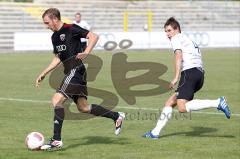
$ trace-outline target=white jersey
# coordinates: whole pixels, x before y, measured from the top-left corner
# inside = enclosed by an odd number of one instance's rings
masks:
[[[198,67],[204,68],[203,67],[203,65],[201,56],[201,52],[197,44],[188,38],[186,35],[179,33],[172,37],[170,41],[174,52],[176,51],[174,50],[181,50],[182,52],[182,62],[181,71],[183,71],[191,68]]]
[[[73,23],[81,27],[82,28],[87,29],[85,30],[90,30],[90,25],[85,21],[81,20],[80,23],[78,23],[75,21],[73,21]],[[81,42],[87,42],[87,39],[83,38],[81,38]]]

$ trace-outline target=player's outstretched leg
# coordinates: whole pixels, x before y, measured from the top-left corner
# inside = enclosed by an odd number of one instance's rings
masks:
[[[225,97],[220,97],[219,100],[220,98],[220,102],[217,108],[219,110],[223,111],[224,112],[226,117],[229,119],[230,119],[231,114],[229,106],[227,103],[227,101]]]
[[[120,134],[124,118],[125,118],[125,113],[121,112],[115,112],[107,109],[99,105],[95,104],[91,104],[90,113],[91,114],[95,115],[96,116],[100,116],[112,119],[114,121],[115,125],[115,134],[118,135]]]
[[[118,135],[120,134],[124,118],[125,118],[125,113],[121,112],[115,112],[111,110],[105,108],[100,105],[94,104],[88,104],[87,99],[83,97],[79,97],[77,101],[77,106],[79,110],[80,111],[84,113],[88,113],[93,115],[95,116],[99,116],[109,118],[113,120],[115,125],[115,134]]]
[[[160,116],[155,127],[155,128],[148,132],[143,135],[143,137],[148,138],[154,139],[158,139],[159,137],[160,132],[166,124],[171,117],[172,115],[172,107],[170,106],[165,106],[162,111]]]
[[[215,100],[202,100],[196,99],[189,101],[185,104],[185,108],[187,112],[196,111],[208,108],[217,108],[217,109],[222,111],[229,120],[231,115],[231,114],[229,106],[227,103],[227,101],[225,97],[221,97]]]

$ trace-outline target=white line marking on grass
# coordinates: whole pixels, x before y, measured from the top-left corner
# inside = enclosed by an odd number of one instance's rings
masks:
[[[11,101],[24,102],[38,103],[50,103],[50,101],[38,100],[29,100],[25,99],[11,98],[4,98],[0,97],[0,100],[3,101]]]
[[[142,108],[128,107],[124,107],[118,106],[117,108],[127,109],[140,110],[145,110],[158,111],[162,109],[147,108]],[[219,113],[209,112],[193,111],[191,113],[199,114],[203,114],[216,115],[223,115],[223,113]],[[236,116],[240,116],[240,114],[232,114],[230,115]],[[177,110],[173,110],[175,112],[179,112]]]
[[[51,103],[50,101],[42,100],[32,100],[26,99],[10,98],[6,98],[0,97],[0,101],[9,101],[24,102],[39,103],[46,103],[50,104]],[[159,111],[160,109],[151,108],[147,108],[131,107],[117,106],[117,108],[125,109],[136,110],[142,110],[155,111]],[[193,113],[200,114],[218,115],[223,115],[223,113],[206,112],[195,111],[191,112]],[[240,114],[234,113],[236,114],[232,114],[230,115],[236,116],[240,116]],[[178,111],[176,110],[175,110],[176,112]]]

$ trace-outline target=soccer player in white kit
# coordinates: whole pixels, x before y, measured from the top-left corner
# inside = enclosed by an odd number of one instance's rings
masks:
[[[158,139],[161,131],[171,117],[172,113],[172,109],[176,106],[178,106],[178,111],[182,113],[187,112],[196,111],[208,108],[216,108],[224,112],[227,118],[230,119],[231,112],[224,96],[214,100],[207,100],[193,99],[194,93],[201,89],[203,85],[204,81],[204,72],[201,54],[200,50],[196,43],[191,40],[185,35],[181,34],[181,30],[180,26],[178,22],[175,18],[171,17],[166,22],[164,26],[165,31],[171,43],[175,57],[175,77],[171,82],[169,87],[173,89],[179,81],[178,87],[175,92],[175,93],[171,95],[165,103],[165,107],[164,107],[155,127],[155,128],[143,135],[143,137],[155,139]]]
[[[91,27],[86,21],[82,20],[81,15],[80,11],[79,13],[78,11],[75,15],[75,21],[74,19],[73,23],[81,27],[82,28],[86,29],[86,30],[90,31]],[[86,48],[87,46],[87,39],[85,38],[81,38],[81,44],[83,48],[83,52]]]

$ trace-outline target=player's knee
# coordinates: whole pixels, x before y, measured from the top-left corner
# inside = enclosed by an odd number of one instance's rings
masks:
[[[77,102],[77,107],[80,112],[85,113],[89,113],[90,111],[90,107],[86,99],[84,98],[79,98]]]
[[[172,102],[170,101],[166,101],[165,104],[165,106],[172,106]]]
[[[185,105],[181,105],[183,106],[178,106],[178,111],[181,113],[185,113],[186,111]]]
[[[178,111],[181,113],[185,113],[186,111],[186,104],[187,100],[177,100]]]
[[[52,102],[51,100],[52,105],[54,108],[58,106],[62,106],[64,102],[66,99],[63,95],[59,93],[55,93],[53,97],[52,98]]]
[[[55,97],[53,97],[51,102],[53,107],[55,108],[55,107],[63,105],[62,104],[62,100],[61,99],[54,96]]]
[[[89,113],[90,111],[90,109],[88,105],[82,104],[78,104],[78,110],[83,113]]]
[[[80,112],[85,113],[89,113],[90,112],[89,108],[85,107],[80,107],[79,110]]]
[[[51,100],[52,104],[52,105],[55,109],[56,106],[60,105],[60,101],[56,99],[52,98],[52,102]]]

